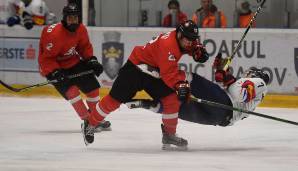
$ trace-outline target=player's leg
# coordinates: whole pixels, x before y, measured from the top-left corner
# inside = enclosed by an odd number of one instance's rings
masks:
[[[127,107],[131,109],[140,108],[148,109],[149,110],[156,113],[160,113],[162,112],[162,108],[161,104],[158,100],[144,99],[133,99],[130,101],[125,103]]]
[[[119,72],[118,76],[114,82],[110,92],[107,96],[103,97],[101,101],[97,103],[95,109],[97,110],[92,111],[87,123],[86,122],[82,125],[83,129],[83,133],[85,140],[85,142],[88,146],[88,144],[93,142],[94,138],[94,129],[99,123],[103,121],[106,116],[110,113],[118,108],[119,108],[120,104],[126,102],[134,97],[137,91],[141,90],[140,85],[142,84],[138,83],[141,81],[140,74],[140,72],[132,63],[128,61],[121,69]],[[93,128],[93,133],[92,131]]]
[[[178,122],[178,113],[180,105],[180,103],[175,92],[165,97],[161,98],[161,103],[163,107],[162,116],[162,123],[163,121],[162,127],[163,139],[162,137],[163,149],[168,150],[173,145],[180,148],[181,149],[187,149],[188,141],[176,135],[176,131]]]
[[[92,112],[92,116],[90,122],[91,125],[93,125],[97,122],[98,122],[102,120],[111,112],[115,110],[119,107],[121,103],[125,103],[131,99],[135,96],[136,92],[140,90],[140,72],[132,63],[128,61],[120,70],[118,76],[114,82],[112,87],[111,90],[107,96],[103,97],[101,101],[97,103],[95,112]]]
[[[89,112],[84,103],[81,97],[78,87],[74,86],[72,86],[66,91],[65,95],[70,103],[73,107],[76,112],[79,116],[81,120],[86,120],[89,116]]]
[[[225,126],[229,124],[229,119],[232,117],[233,111],[214,107],[208,105],[195,102],[190,103],[182,105],[179,112],[179,118],[189,121],[202,124],[212,125],[216,125]],[[230,106],[232,106],[232,102],[226,92],[218,85],[196,74],[192,74],[192,80],[190,83],[192,96],[193,95],[198,98],[219,103]]]
[[[144,77],[146,78],[144,82],[145,84],[144,89],[152,98],[156,100],[160,100],[162,107],[162,127],[161,125],[162,130],[163,138],[162,136],[163,149],[167,150],[172,148],[171,145],[174,145],[174,147],[178,147],[185,150],[187,147],[188,141],[176,135],[176,130],[178,122],[178,114],[180,103],[175,92],[164,83],[161,79],[157,79],[150,76],[147,77],[149,78]]]
[[[189,103],[185,103],[181,105],[179,113],[179,118],[188,121],[200,124],[225,126],[229,124],[229,121],[232,115],[232,111],[214,107],[196,102],[190,101]],[[229,97],[226,93],[221,87],[214,83],[196,74],[193,74],[193,79],[190,79],[191,85],[191,91],[194,96],[198,98],[201,98],[206,100],[215,101],[219,103],[227,105],[232,106],[232,104]],[[135,100],[127,103],[128,108],[143,108],[148,109],[154,112],[162,112],[162,105],[157,101],[150,100],[146,99]],[[153,91],[151,94],[155,92]],[[146,90],[149,91],[151,90]]]
[[[86,96],[86,102],[90,113],[95,111],[96,109],[96,105],[100,99],[99,92],[100,85],[97,79],[94,74],[88,74],[90,75],[86,75],[73,79],[74,82],[79,88]],[[96,132],[99,132],[103,130],[106,131],[110,131],[111,129],[111,123],[108,121],[103,121],[99,123],[96,128]],[[73,69],[76,71],[72,71],[78,73],[83,72],[88,70],[88,68],[83,61],[78,66]]]
[[[83,120],[87,118],[88,118],[89,114],[88,110],[85,105],[80,95],[79,89],[74,85],[73,84],[71,79],[70,82],[63,84],[55,83],[53,84],[57,91],[70,103],[82,121]]]

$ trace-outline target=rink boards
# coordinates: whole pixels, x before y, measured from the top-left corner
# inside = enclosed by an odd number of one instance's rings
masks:
[[[271,107],[290,108],[298,108],[298,96],[296,95],[276,94],[269,94],[264,98],[263,102],[258,106],[263,107]],[[54,88],[50,86],[42,87],[30,90],[31,91],[22,92],[18,93],[10,92],[12,91],[6,89],[2,86],[0,84],[0,95],[3,96],[12,96],[33,97],[48,97],[46,96],[53,97],[57,97],[62,98]],[[135,97],[136,98],[143,98],[150,99],[150,97],[143,91],[140,92],[139,91]],[[110,89],[111,88],[102,88],[98,91],[100,92],[100,97],[107,95]],[[23,86],[17,85],[14,86],[17,87],[21,87]]]

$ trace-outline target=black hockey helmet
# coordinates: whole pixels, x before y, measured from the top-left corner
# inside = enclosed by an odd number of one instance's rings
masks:
[[[77,5],[78,4],[72,3],[67,4],[69,5],[64,6],[63,11],[63,19],[67,19],[65,18],[70,15],[75,15],[80,16],[81,14],[81,12]]]
[[[70,3],[65,6],[64,5],[63,12],[63,16],[62,23],[65,28],[72,32],[74,32],[78,27],[81,22],[81,11],[78,7],[77,4],[73,3]],[[67,22],[67,16],[72,16],[70,15],[78,16],[79,20],[79,24],[74,24],[68,25]]]
[[[25,5],[25,7],[29,6],[29,4],[30,4],[32,0],[22,0],[22,1]]]
[[[246,70],[244,74],[245,74],[246,78],[248,76],[252,78],[261,78],[266,84],[266,86],[269,82],[270,78],[268,74],[269,73],[267,73],[260,69],[253,67],[249,68],[251,69]]]
[[[180,4],[179,4],[178,0],[170,0],[168,3],[168,7],[169,9],[171,5],[175,5],[176,7],[180,8]]]
[[[189,40],[193,41],[197,39],[199,39],[199,30],[197,25],[191,20],[187,20],[185,21],[179,25],[176,29],[177,33],[180,32],[181,32],[181,34]]]

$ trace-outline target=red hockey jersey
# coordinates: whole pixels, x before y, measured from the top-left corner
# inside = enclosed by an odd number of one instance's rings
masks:
[[[170,87],[174,89],[175,85],[180,81],[185,81],[186,77],[184,72],[179,70],[178,66],[178,62],[183,54],[180,49],[178,43],[176,39],[176,31],[172,31],[165,34],[159,35],[156,39],[152,40],[144,46],[136,46],[133,50],[129,58],[130,61],[136,65],[141,64],[147,64],[151,66],[159,69],[161,79]]]
[[[55,70],[61,68],[66,69],[70,68],[75,65],[80,61],[80,58],[85,59],[89,59],[93,54],[93,48],[89,40],[89,39],[86,27],[81,23],[79,27],[74,33],[70,32],[63,27],[62,23],[58,23],[45,27],[42,32],[40,40],[39,49],[39,56],[38,61],[41,75],[45,76]]]

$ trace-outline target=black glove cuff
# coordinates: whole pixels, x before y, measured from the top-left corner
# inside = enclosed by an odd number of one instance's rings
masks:
[[[199,58],[194,55],[193,56],[194,61],[201,63],[205,63],[209,58],[209,54],[207,52],[203,47],[201,50],[201,57],[199,57]]]
[[[96,56],[93,56],[87,60],[88,64],[90,61],[91,63],[96,62],[98,63],[98,60]]]

